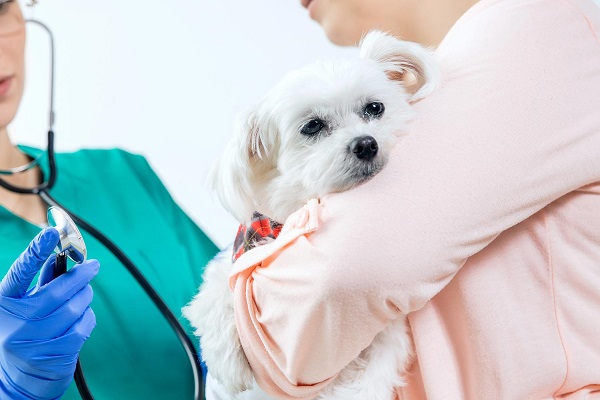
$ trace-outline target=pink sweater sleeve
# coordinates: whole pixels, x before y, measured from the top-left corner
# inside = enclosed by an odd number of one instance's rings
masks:
[[[340,370],[360,353],[393,317],[419,309],[445,287],[469,257],[480,251],[502,232],[525,219],[558,198],[578,188],[600,180],[600,12],[589,0],[482,0],[457,22],[437,51],[443,77],[442,85],[433,95],[415,105],[418,116],[394,149],[389,165],[372,180],[349,192],[326,196],[314,212],[318,214],[318,229],[309,229],[255,268],[236,275],[234,292],[237,324],[243,346],[260,386],[275,397],[287,399],[309,399],[333,379]]]

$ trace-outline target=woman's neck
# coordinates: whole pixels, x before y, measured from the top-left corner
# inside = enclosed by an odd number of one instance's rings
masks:
[[[0,204],[14,214],[35,224],[46,224],[46,205],[39,196],[14,193],[0,186]],[[28,156],[20,151],[11,141],[5,128],[0,128],[0,169],[7,169],[27,164],[30,161]],[[27,171],[11,175],[0,176],[0,178],[11,184],[21,187],[33,187],[39,184],[41,174],[38,166]]]
[[[463,14],[480,0],[457,0],[451,1],[441,0],[423,0],[413,3],[415,16],[413,20],[414,37],[412,40],[430,47],[437,47],[452,27]]]
[[[0,128],[0,169],[6,169],[26,164],[28,161],[28,157],[12,144],[6,128]]]

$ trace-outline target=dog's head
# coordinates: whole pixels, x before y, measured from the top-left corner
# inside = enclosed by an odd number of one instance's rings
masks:
[[[366,35],[361,44],[359,59],[320,62],[290,73],[255,107],[239,116],[235,135],[211,173],[211,183],[225,207],[241,222],[247,221],[255,210],[281,222],[310,198],[348,189],[376,174],[385,164],[396,137],[412,115],[410,103],[430,93],[437,85],[437,71],[431,54],[417,44],[401,41],[381,32],[374,31]]]

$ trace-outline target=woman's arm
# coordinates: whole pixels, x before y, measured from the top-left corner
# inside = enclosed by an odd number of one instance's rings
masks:
[[[600,25],[600,11],[578,8],[579,2],[539,0],[525,3],[518,1],[486,1],[474,7],[456,24],[438,50],[444,80],[437,92],[415,106],[419,116],[395,148],[388,166],[375,178],[354,190],[323,198],[319,210],[320,227],[313,233],[301,237],[252,272],[238,275],[235,286],[236,318],[242,344],[261,387],[277,398],[311,398],[370,343],[376,334],[394,317],[419,309],[451,280],[467,258],[481,250],[505,230],[531,216],[551,202],[580,187],[600,180],[600,47],[595,30]]]

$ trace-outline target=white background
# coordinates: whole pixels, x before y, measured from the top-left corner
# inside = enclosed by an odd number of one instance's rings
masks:
[[[35,8],[22,7],[26,18],[34,17],[46,23],[54,32],[56,44],[56,69],[55,122],[56,148],[60,151],[69,151],[84,147],[103,148],[120,147],[146,156],[177,201],[219,246],[226,246],[233,238],[238,225],[221,207],[204,183],[207,172],[232,133],[234,115],[263,96],[286,72],[321,58],[354,57],[357,50],[339,48],[330,44],[318,25],[311,21],[298,0],[126,0],[40,0]],[[45,148],[48,115],[49,57],[47,37],[39,27],[28,24],[27,79],[24,99],[16,119],[9,129],[13,141]]]

